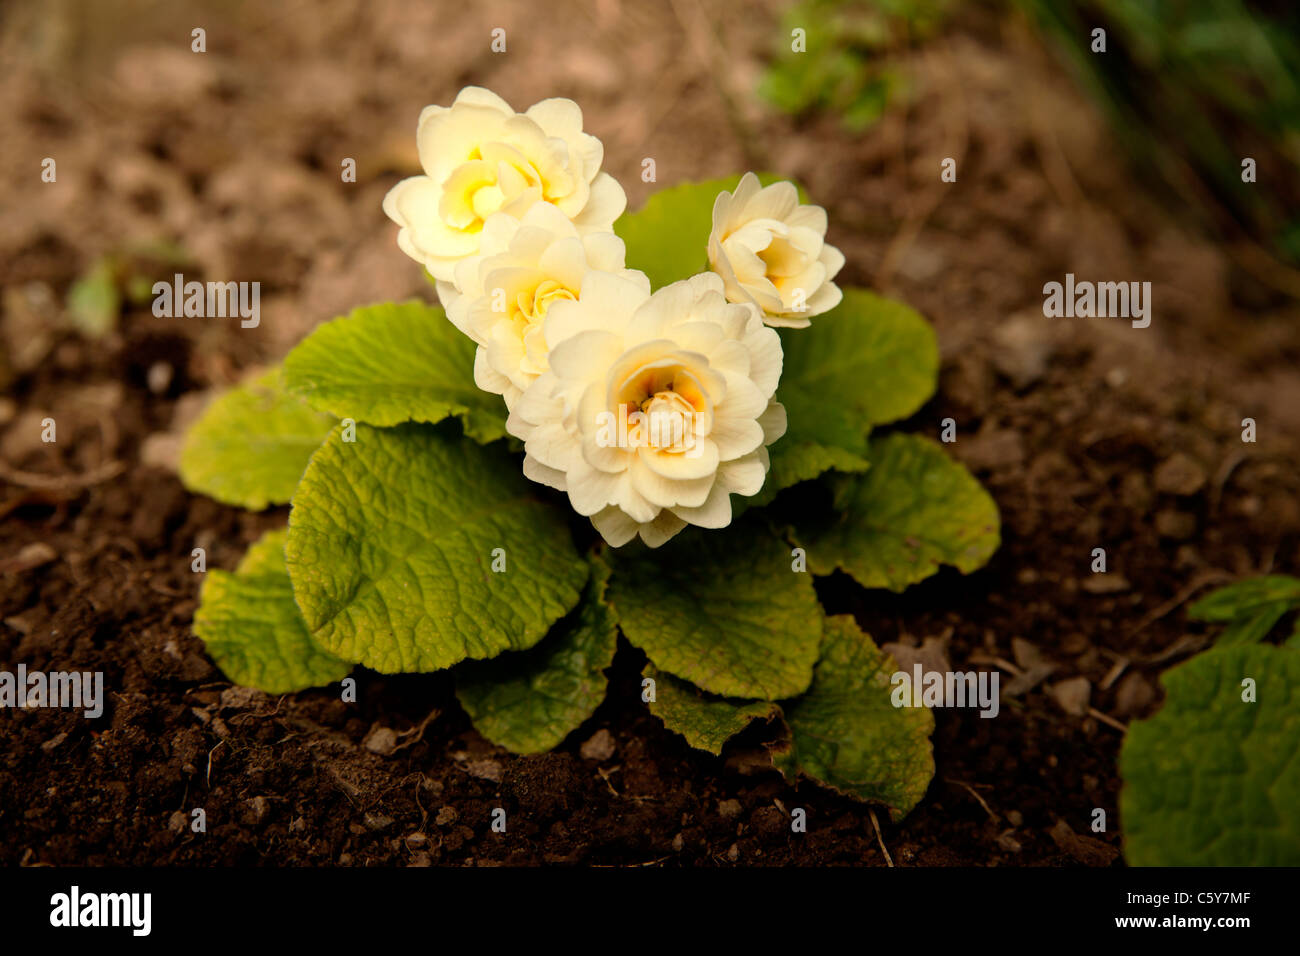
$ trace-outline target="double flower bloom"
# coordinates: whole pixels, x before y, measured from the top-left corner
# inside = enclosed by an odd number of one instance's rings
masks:
[[[502,395],[508,409],[507,430],[525,443],[524,475],[568,494],[570,502],[615,547],[638,536],[655,548],[689,524],[718,529],[731,522],[730,494],[751,496],[760,491],[770,465],[767,447],[786,431],[785,409],[774,398],[782,369],[782,345],[774,327],[802,328],[841,300],[833,280],[845,258],[824,240],[828,218],[821,207],[799,204],[796,188],[786,181],[762,188],[752,172],[716,198],[707,252],[710,270],[652,292],[645,274],[626,267],[624,243],[611,230],[627,204],[621,185],[601,170],[603,145],[584,131],[581,109],[569,99],[545,99],[520,114],[487,89],[464,88],[450,107],[426,107],[416,133],[423,174],[401,181],[385,196],[384,211],[399,225],[398,246],[432,274],[449,319],[478,345],[473,376],[479,388]],[[638,414],[674,418],[675,427],[647,430],[643,441],[610,440],[609,422]]]

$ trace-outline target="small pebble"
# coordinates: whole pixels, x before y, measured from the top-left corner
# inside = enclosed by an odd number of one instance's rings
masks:
[[[146,380],[148,387],[153,394],[161,394],[166,392],[172,381],[174,374],[174,370],[170,363],[160,361],[152,364],[147,371]]]
[[[370,752],[382,755],[389,755],[393,753],[397,744],[397,735],[391,728],[379,726],[372,729],[363,741],[363,747]]]
[[[1207,477],[1204,469],[1188,455],[1181,451],[1172,455],[1158,466],[1154,475],[1154,482],[1158,491],[1179,496],[1188,496],[1196,494],[1205,484]]]
[[[580,746],[580,754],[583,758],[599,761],[604,761],[612,757],[616,749],[615,740],[607,729],[602,728]]]

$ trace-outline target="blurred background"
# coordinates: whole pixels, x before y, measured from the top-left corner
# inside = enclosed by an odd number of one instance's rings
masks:
[[[161,858],[173,850],[124,841],[132,828],[151,836],[189,778],[179,768],[216,741],[189,716],[218,677],[189,631],[197,584],[187,565],[191,546],[208,546],[210,566],[232,567],[248,542],[284,514],[244,515],[184,493],[173,474],[181,435],[212,393],[280,357],[317,323],[369,302],[432,294],[379,207],[392,183],[418,171],[414,124],[424,104],[449,103],[464,84],[487,85],[520,109],[550,95],[575,98],[634,208],[660,186],[755,168],[798,179],[830,214],[830,239],[849,259],[840,280],[904,298],[937,325],[943,358],[939,395],[913,425],[927,431],[951,416],[960,429],[953,451],[991,488],[1003,512],[1005,545],[991,568],[969,581],[943,575],[908,598],[885,597],[853,610],[881,644],[937,648],[953,662],[1013,661],[1026,677],[999,721],[940,720],[933,794],[891,839],[917,862],[1113,862],[1119,837],[1063,836],[1054,820],[1115,802],[1115,728],[1054,697],[1046,674],[1087,679],[1090,706],[1121,725],[1158,705],[1157,673],[1189,649],[1181,605],[1208,582],[1300,565],[1300,55],[1300,8],[1289,2],[1102,0],[724,2],[312,0],[6,0],[0,21],[0,659],[106,668],[122,696],[115,728],[90,755],[39,736],[6,751],[0,770],[32,808],[9,852],[49,860]],[[1042,285],[1070,272],[1083,279],[1153,283],[1153,324],[1141,331],[1120,320],[1043,318]],[[152,316],[151,282],[179,271],[188,279],[261,282],[261,324]],[[42,808],[44,767],[63,759],[119,802],[112,833],[68,827],[77,810]],[[657,793],[658,773],[714,779],[715,765],[656,746],[641,750],[645,793]],[[873,860],[875,838],[867,833],[809,849],[809,859]],[[660,741],[663,729],[620,711],[609,718],[622,732]],[[173,741],[159,778],[140,776],[154,738]],[[340,840],[292,850],[304,862],[337,858]],[[397,789],[398,769],[366,768],[367,787]],[[1105,545],[1115,574],[1091,577],[1087,555]],[[970,794],[977,792],[1013,823],[993,826]],[[415,722],[426,712],[419,696],[389,705]],[[590,833],[617,860],[627,835]],[[642,831],[675,833],[647,803]],[[402,856],[375,838],[369,860]],[[45,417],[58,421],[57,443],[40,440]],[[1240,441],[1244,418],[1257,421],[1258,442]],[[257,748],[225,757],[246,772]],[[956,160],[956,183],[939,179],[946,158]],[[206,53],[191,51],[193,29],[205,30]],[[491,52],[494,29],[505,29],[506,52]],[[1255,183],[1241,181],[1244,158],[1254,159]],[[56,182],[42,181],[44,159],[56,161]],[[791,51],[793,30],[804,30],[806,52]],[[346,158],[356,161],[356,182],[340,178]],[[856,828],[861,812],[832,803]],[[640,179],[648,156],[659,181]],[[610,798],[598,780],[591,805]]]

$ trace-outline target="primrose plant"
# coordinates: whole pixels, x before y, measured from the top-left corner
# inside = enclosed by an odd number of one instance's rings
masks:
[[[619,633],[648,657],[641,696],[669,728],[711,753],[754,720],[768,721],[774,762],[792,778],[802,774],[903,815],[922,797],[933,771],[930,712],[889,703],[891,661],[849,617],[824,614],[812,579],[843,570],[865,588],[903,589],[949,564],[966,573],[984,565],[999,543],[999,514],[987,493],[931,439],[872,430],[913,415],[935,391],[938,361],[934,332],[911,308],[835,282],[845,257],[825,240],[828,217],[792,184],[747,175],[661,190],[633,215],[574,102],[549,98],[520,113],[483,88],[465,88],[450,107],[428,106],[416,131],[423,174],[399,182],[383,201],[402,250],[427,270],[442,307],[419,301],[371,305],[319,326],[276,367],[217,398],[188,435],[180,467],[187,487],[252,510],[291,503],[287,528],[266,533],[233,572],[208,572],[194,628],[229,679],[277,694],[338,681],[357,664],[385,673],[454,669],[458,698],[484,736],[518,753],[552,749],[602,702]]]
[[[1216,591],[1189,607],[1188,618],[1222,626],[1210,648],[1162,674],[1166,697],[1157,714],[1130,726],[1120,756],[1122,820],[1127,861],[1134,866],[1300,866],[1300,618],[1300,577],[1269,575],[1240,581]]]

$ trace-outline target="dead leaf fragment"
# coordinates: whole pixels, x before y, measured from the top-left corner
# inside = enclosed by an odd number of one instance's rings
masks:
[[[1078,862],[1090,866],[1108,866],[1118,857],[1118,849],[1098,839],[1076,834],[1064,819],[1060,819],[1048,834],[1060,849]]]
[[[1073,716],[1081,717],[1086,715],[1089,707],[1091,687],[1090,681],[1086,677],[1078,676],[1058,682],[1051,687],[1051,692],[1057,703],[1065,712]]]
[[[20,573],[37,568],[55,561],[58,557],[58,553],[49,545],[43,542],[33,542],[20,549],[17,554],[0,562],[0,573],[11,574]]]

